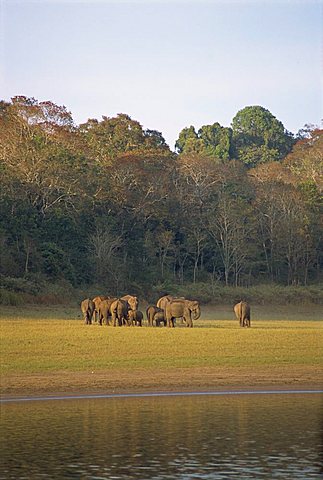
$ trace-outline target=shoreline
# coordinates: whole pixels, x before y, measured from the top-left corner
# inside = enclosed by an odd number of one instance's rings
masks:
[[[285,389],[285,387],[267,388],[264,387],[259,389],[252,388],[246,389],[237,388],[224,390],[200,391],[175,391],[139,392],[95,394],[70,394],[60,395],[54,394],[46,396],[6,397],[0,398],[0,404],[19,402],[36,401],[81,400],[127,398],[146,398],[163,397],[186,396],[202,396],[247,395],[253,395],[296,394],[323,394],[323,389],[313,388]]]
[[[252,391],[268,390],[272,391],[293,390],[323,390],[323,373],[320,366],[302,365],[259,367],[206,367],[163,369],[136,369],[132,370],[118,369],[109,371],[83,372],[57,372],[42,374],[24,374],[1,377],[1,384],[0,401],[17,398],[82,396],[91,395],[130,395],[167,394],[194,392]]]

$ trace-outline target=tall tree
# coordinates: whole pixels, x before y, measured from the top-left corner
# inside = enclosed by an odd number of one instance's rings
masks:
[[[205,125],[200,128],[198,132],[198,137],[202,140],[204,148],[203,153],[211,157],[218,158],[222,160],[229,160],[231,153],[231,146],[232,132],[231,128],[227,128],[222,126],[217,122],[212,125]]]
[[[191,154],[198,154],[216,159],[227,160],[230,158],[231,150],[231,142],[232,132],[230,128],[223,127],[217,122],[211,125],[204,125],[196,132],[194,127],[192,126],[183,129],[180,133],[175,145],[176,151],[179,153],[188,155]]]
[[[110,117],[103,116],[101,121],[94,119],[89,119],[86,123],[79,125],[79,131],[96,160],[105,163],[109,163],[119,155],[128,152],[135,152],[154,149],[170,152],[168,147],[161,133],[153,130],[144,130],[138,121],[134,120],[127,114],[119,114],[115,117]]]
[[[294,141],[292,134],[286,131],[282,123],[273,116],[270,111],[260,106],[248,106],[238,112],[232,120],[232,127],[234,147],[237,158],[249,166],[254,166],[258,164],[282,159],[290,150]]]

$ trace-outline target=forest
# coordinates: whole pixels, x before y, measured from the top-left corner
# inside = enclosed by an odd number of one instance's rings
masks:
[[[228,128],[217,122],[197,129],[193,126],[183,128],[172,151],[159,131],[144,129],[138,121],[123,113],[111,118],[91,119],[78,126],[65,106],[18,95],[9,101],[0,101],[0,168],[1,172],[0,277],[0,301],[5,301],[5,292],[23,292],[35,296],[50,286],[61,285],[66,292],[73,288],[94,289],[116,294],[126,291],[148,296],[155,291],[167,291],[173,286],[211,285],[238,287],[249,287],[258,285],[301,286],[318,285],[322,280],[322,198],[323,130],[309,124],[293,136],[271,112],[260,106],[248,106],[237,112]]]

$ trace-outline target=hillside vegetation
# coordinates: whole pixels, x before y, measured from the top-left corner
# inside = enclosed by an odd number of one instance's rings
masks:
[[[0,161],[1,181],[0,204],[1,209],[0,232],[0,303],[78,301],[84,295],[102,293],[117,294],[131,292],[150,301],[165,291],[198,298],[205,302],[234,301],[236,297],[246,296],[252,301],[268,301],[269,297],[283,303],[321,301],[322,227],[322,198],[323,130],[307,128],[294,137],[268,110],[260,106],[249,106],[236,113],[229,128],[216,122],[196,130],[194,126],[186,127],[179,133],[174,152],[169,148],[160,132],[144,128],[124,113],[112,118],[93,119],[76,126],[71,114],[65,107],[20,96],[8,102],[0,101]]]

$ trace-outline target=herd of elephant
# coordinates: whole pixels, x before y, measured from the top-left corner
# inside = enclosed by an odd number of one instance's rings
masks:
[[[138,297],[131,295],[126,295],[120,298],[105,296],[98,296],[92,299],[88,298],[81,302],[81,310],[84,318],[85,324],[92,324],[92,322],[98,322],[101,326],[104,322],[105,325],[122,326],[142,326],[144,317],[143,312],[138,309]],[[165,295],[158,299],[156,305],[149,305],[146,310],[148,326],[162,326],[175,327],[176,319],[181,319],[184,324],[188,327],[193,327],[193,321],[200,318],[201,311],[200,306],[198,301],[174,297],[170,295]],[[234,311],[241,327],[250,327],[250,307],[248,303],[242,301],[234,306]]]
[[[104,322],[107,325],[111,324],[114,326],[142,326],[144,317],[142,311],[138,310],[138,297],[130,295],[126,295],[120,298],[112,297],[99,296],[92,299],[88,298],[82,301],[81,306],[82,313],[86,324],[92,324],[92,322],[98,322],[101,326]],[[158,300],[156,305],[151,305],[147,307],[146,311],[148,326],[156,326],[158,327],[162,325],[170,327],[174,327],[177,319],[182,319],[187,327],[193,327],[193,320],[197,320],[201,314],[199,302],[194,300],[190,300],[183,298],[176,298],[169,295],[165,295]]]

